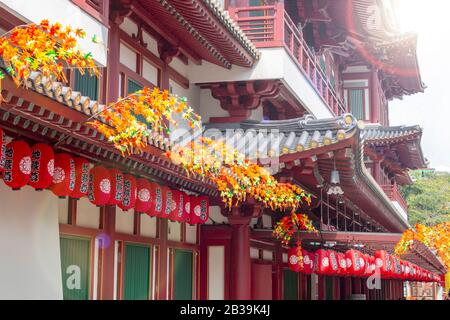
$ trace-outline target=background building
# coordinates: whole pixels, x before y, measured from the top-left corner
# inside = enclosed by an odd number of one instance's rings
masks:
[[[80,44],[84,50],[92,53],[102,70],[101,79],[84,76],[76,71],[68,71],[69,84],[60,92],[39,83],[28,90],[17,88],[9,78],[3,79],[2,92],[5,99],[0,108],[0,124],[10,140],[19,138],[31,143],[43,141],[52,145],[69,132],[71,137],[58,145],[58,149],[194,195],[208,195],[210,204],[210,220],[204,225],[191,225],[124,211],[114,205],[98,208],[87,200],[59,199],[48,191],[36,192],[28,186],[19,191],[12,191],[0,182],[0,254],[6,261],[0,265],[0,298],[63,299],[348,299],[353,294],[365,294],[367,299],[397,299],[403,295],[403,283],[398,280],[383,280],[381,290],[367,290],[362,278],[294,274],[287,268],[287,249],[272,239],[272,225],[280,215],[250,203],[231,210],[223,209],[215,186],[194,177],[187,177],[182,170],[163,157],[161,152],[187,140],[178,130],[171,136],[151,137],[152,152],[125,158],[84,122],[103,105],[145,87],[158,87],[187,98],[192,107],[201,115],[209,132],[224,133],[230,129],[235,130],[232,138],[247,156],[262,162],[277,158],[277,178],[301,185],[314,196],[312,206],[307,213],[321,232],[320,236],[301,234],[304,246],[311,250],[327,246],[339,250],[357,247],[369,253],[379,249],[391,250],[408,226],[407,206],[397,186],[412,183],[407,170],[427,167],[427,162],[420,148],[421,131],[419,127],[389,127],[389,100],[423,91],[415,48],[415,34],[398,34],[388,1],[356,0],[240,1],[184,0],[67,0],[49,1],[1,0],[0,5],[0,27],[2,32],[22,24],[45,19],[84,28],[88,35],[96,34],[104,45]],[[405,258],[433,272],[444,273],[446,269],[431,251],[417,243],[412,253]],[[71,264],[81,266],[81,289],[71,290],[66,286]],[[328,192],[337,181],[344,194],[339,196]],[[269,135],[267,130],[278,130],[278,135]]]

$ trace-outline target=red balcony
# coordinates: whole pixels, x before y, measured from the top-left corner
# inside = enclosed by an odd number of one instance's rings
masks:
[[[283,47],[287,50],[299,69],[309,81],[312,86],[328,107],[335,115],[346,113],[346,108],[344,103],[339,97],[323,71],[316,56],[310,49],[303,38],[302,33],[295,25],[285,10],[283,2],[275,5],[233,8],[233,7],[228,8],[230,16],[235,21],[250,40],[252,40],[257,48],[266,48]]]
[[[408,207],[406,201],[401,194],[397,185],[398,184],[393,184],[395,185],[383,185],[381,186],[384,191],[389,198],[393,201],[395,201],[403,208],[406,213],[408,212]]]

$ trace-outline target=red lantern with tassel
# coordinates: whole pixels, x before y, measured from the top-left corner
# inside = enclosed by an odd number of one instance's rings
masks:
[[[120,204],[123,200],[124,192],[124,174],[119,170],[115,168],[114,168],[109,170],[109,171],[111,178],[111,192],[110,197],[108,201],[108,205],[112,205],[116,206]]]
[[[288,251],[288,263],[290,270],[297,273],[302,271],[304,267],[303,264],[303,258],[302,251],[301,247],[297,246],[292,248]]]
[[[74,191],[75,187],[75,164],[74,160],[70,154],[64,153],[59,153],[55,155],[53,180],[50,189],[55,195],[61,198],[64,198],[68,196]]]
[[[151,183],[147,180],[142,178],[138,178],[140,179],[137,179],[137,197],[135,207],[135,211],[139,213],[145,213],[149,211],[152,204],[151,193]]]
[[[191,199],[190,206],[191,210],[190,217],[190,224],[201,224],[206,223],[209,217],[209,200],[207,196],[200,196],[192,197],[191,195],[190,201]]]
[[[124,190],[123,201],[118,205],[123,211],[127,211],[133,208],[134,208],[136,202],[137,196],[137,186],[136,179],[134,176],[130,175],[125,175],[124,178]]]
[[[89,187],[89,174],[91,165],[89,161],[84,158],[80,157],[74,157],[75,167],[75,188],[69,196],[74,199],[79,199],[87,195]]]
[[[110,198],[111,190],[111,176],[109,170],[102,166],[96,166],[90,170],[89,179],[88,197],[91,203],[99,207],[102,206],[107,205]]]
[[[42,190],[47,188],[51,185],[53,178],[54,171],[55,157],[53,150],[48,144],[38,143],[32,146],[31,167],[31,173],[30,180],[28,184],[36,190]]]
[[[361,253],[360,252],[356,250],[351,249],[346,252],[346,257],[348,262],[350,259],[350,267],[348,267],[348,271],[351,275],[355,276],[363,274],[364,272],[365,263]]]
[[[315,256],[315,272],[320,275],[323,275],[328,274],[330,267],[330,263],[328,251],[323,249],[320,249],[316,251]]]
[[[328,273],[328,274],[333,275],[337,275],[339,272],[339,268],[338,253],[332,250],[329,250],[328,253],[329,257],[330,267]]]
[[[338,274],[342,275],[346,275],[347,273],[347,266],[346,257],[344,253],[339,252],[338,255],[337,253],[339,267]]]
[[[25,141],[16,140],[7,144],[5,151],[5,163],[3,175],[3,179],[5,184],[14,190],[19,190],[23,187],[29,182],[31,174],[31,149]]]
[[[185,199],[184,197],[184,193],[178,190],[173,190],[172,193],[173,206],[172,209],[169,219],[173,221],[181,222],[185,220],[184,207],[184,203]]]
[[[304,249],[302,249],[303,261],[303,272],[306,274],[312,274],[314,271],[314,266],[315,254]]]
[[[162,215],[161,217],[165,218],[169,218],[170,215],[173,210],[174,212],[173,195],[173,191],[169,188],[164,186],[163,188],[162,186],[163,200],[163,206]]]
[[[151,204],[149,210],[145,213],[151,217],[162,217],[164,197],[163,194],[163,190],[161,186],[151,181],[150,186],[151,200]]]

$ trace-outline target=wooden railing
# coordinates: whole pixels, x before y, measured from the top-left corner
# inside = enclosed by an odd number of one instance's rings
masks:
[[[400,192],[397,184],[392,184],[394,185],[383,185],[381,186],[384,191],[389,198],[393,201],[394,201],[398,202],[400,206],[404,209],[407,214],[408,210],[408,206],[406,201],[403,197]]]
[[[285,47],[301,72],[306,76],[312,86],[328,107],[336,116],[345,113],[347,109],[344,103],[338,96],[333,86],[328,79],[321,67],[317,57],[308,46],[303,37],[301,32],[295,25],[285,10],[283,2],[273,5],[248,7],[228,8],[229,15],[235,21],[250,40],[254,43],[257,48]]]

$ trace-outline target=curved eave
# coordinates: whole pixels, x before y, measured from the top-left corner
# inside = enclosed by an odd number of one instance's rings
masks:
[[[428,167],[429,162],[424,156],[421,145],[422,129],[418,126],[383,127],[378,125],[370,125],[365,129],[363,130],[364,142],[367,146],[374,147],[385,147],[395,151],[398,155],[398,159],[403,167],[406,169],[423,169]]]
[[[91,126],[86,123],[95,112],[93,106],[97,103],[94,101],[84,108],[80,104],[75,105],[72,98],[65,101],[61,94],[57,95],[53,86],[47,92],[42,85],[36,86],[31,80],[28,84],[28,89],[17,87],[8,75],[2,81],[2,92],[3,100],[0,106],[0,124],[11,132],[22,135],[33,140],[53,145],[59,142],[58,149],[70,152],[97,161],[128,170],[134,174],[149,178],[156,177],[171,184],[199,193],[207,194],[213,197],[217,197],[218,193],[214,184],[203,177],[195,175],[187,176],[183,168],[172,163],[169,159],[165,157],[164,152],[171,150],[172,146],[168,138],[157,134],[149,138],[147,147],[140,153],[128,157],[123,155],[101,134]],[[82,101],[87,97],[81,97]],[[60,139],[64,142],[59,144]]]
[[[192,0],[159,0],[155,1],[143,0],[139,0],[139,3],[149,12],[153,15],[158,14],[159,23],[163,25],[181,40],[189,45],[204,59],[216,64],[229,68],[233,65],[245,67],[251,67],[258,58],[260,53],[242,32],[223,11],[210,1]]]

